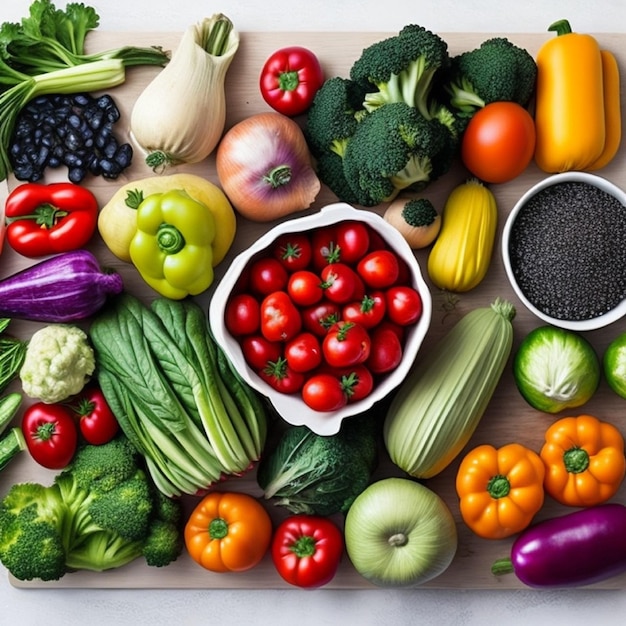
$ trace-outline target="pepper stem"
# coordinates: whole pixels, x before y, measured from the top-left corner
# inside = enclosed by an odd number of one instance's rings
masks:
[[[492,498],[497,499],[505,497],[509,494],[511,487],[510,482],[505,476],[501,475],[496,475],[491,478],[488,483],[487,487],[487,491]]]
[[[167,254],[175,254],[182,250],[186,242],[181,232],[174,226],[167,223],[163,223],[158,228],[156,237],[158,246],[161,251]]]
[[[266,174],[263,178],[264,181],[271,185],[271,187],[275,189],[279,187],[287,185],[290,181],[292,176],[292,171],[289,165],[284,164],[275,167]]]
[[[579,447],[572,447],[563,454],[563,460],[565,468],[568,473],[573,473],[575,474],[584,472],[589,467],[589,454],[583,449]]]
[[[55,226],[58,222],[69,214],[69,212],[58,208],[53,205],[48,203],[45,203],[38,206],[34,209],[33,213],[17,216],[8,221],[11,222],[26,220],[33,220],[39,226],[45,229],[50,229]]]
[[[210,521],[208,530],[210,535],[212,539],[222,539],[228,535],[228,525],[226,521],[222,518],[215,518]]]
[[[296,556],[300,558],[309,557],[314,555],[316,551],[316,541],[313,537],[306,535],[298,537],[296,541],[291,545],[290,549]]]
[[[566,35],[571,33],[571,27],[569,21],[565,19],[562,19],[555,22],[549,26],[548,31],[551,32],[556,32],[558,36]]]

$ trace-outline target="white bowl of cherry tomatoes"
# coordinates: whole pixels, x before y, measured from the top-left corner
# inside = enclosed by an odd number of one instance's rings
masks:
[[[336,202],[323,208],[319,212],[286,221],[274,227],[236,257],[215,290],[209,306],[209,321],[214,337],[243,378],[251,387],[268,398],[280,416],[291,425],[304,425],[320,435],[337,434],[344,418],[362,413],[384,398],[404,380],[415,360],[430,323],[432,311],[432,298],[414,254],[402,236],[377,213]]]

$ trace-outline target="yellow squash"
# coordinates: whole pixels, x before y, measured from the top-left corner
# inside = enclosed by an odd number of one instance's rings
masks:
[[[495,198],[489,189],[476,179],[472,178],[453,189],[443,209],[441,230],[429,255],[427,268],[429,277],[436,287],[451,292],[463,292],[471,290],[483,280],[490,265],[498,221],[498,212]]]
[[[550,25],[549,30],[557,32],[557,36],[543,44],[537,55],[537,77],[535,115],[536,135],[535,162],[542,170],[549,173],[586,169],[600,157],[604,149],[606,137],[603,73],[601,51],[597,40],[591,35],[572,32],[569,24],[565,19]]]
[[[136,219],[136,209],[140,201],[150,195],[164,193],[175,190],[183,190],[193,199],[207,206],[215,220],[216,235],[213,244],[213,267],[221,261],[230,249],[236,233],[236,217],[232,206],[224,193],[218,186],[199,176],[191,174],[174,174],[167,176],[154,176],[130,182],[119,188],[100,212],[98,223],[99,232],[106,245],[113,254],[124,261],[130,263],[130,244],[137,230]]]

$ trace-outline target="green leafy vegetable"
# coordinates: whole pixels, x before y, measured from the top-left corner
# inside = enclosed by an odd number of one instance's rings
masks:
[[[25,356],[27,346],[27,342],[11,337],[2,334],[9,324],[11,320],[3,317],[0,321],[0,393],[2,393],[17,375]]]
[[[166,65],[170,56],[158,46],[142,47],[128,46],[86,55],[84,47],[87,34],[99,25],[99,17],[95,9],[80,3],[69,3],[65,10],[57,9],[50,0],[35,0],[30,6],[28,17],[24,17],[20,23],[5,22],[0,27],[0,180],[5,180],[12,169],[8,149],[17,116],[26,103],[35,96],[55,93],[64,94],[95,91],[119,85],[125,81],[125,67],[139,65]]]

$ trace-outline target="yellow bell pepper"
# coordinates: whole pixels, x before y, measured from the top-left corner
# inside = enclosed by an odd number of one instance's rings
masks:
[[[545,472],[544,464],[538,454],[520,444],[512,443],[497,449],[490,445],[480,445],[469,452],[463,459],[459,467],[456,478],[456,487],[462,517],[467,526],[477,535],[487,539],[501,539],[519,532],[526,528],[543,505],[544,499],[544,490],[543,483]]]
[[[136,210],[140,203],[151,194],[167,192],[176,189],[182,190],[195,200],[205,205],[213,215],[217,232],[213,244],[213,263],[214,267],[221,262],[228,252],[234,240],[237,225],[235,212],[228,198],[218,186],[198,175],[182,173],[165,176],[154,176],[130,182],[120,187],[102,208],[99,215],[98,230],[109,250],[116,256],[126,262],[131,263],[129,251],[130,243],[136,231]]]
[[[596,39],[591,35],[572,32],[568,20],[561,20],[551,25],[549,30],[556,31],[557,36],[543,44],[536,57],[537,73],[535,116],[536,136],[535,162],[543,171],[551,173],[586,169],[599,158],[603,151],[606,139],[602,59],[600,47]]]
[[[563,505],[578,507],[598,505],[608,500],[616,494],[626,474],[626,459],[624,455],[624,439],[618,428],[593,416],[581,415],[577,417],[567,417],[559,419],[548,428],[540,454],[546,468],[544,486],[547,493]]]
[[[162,194],[150,194],[137,208],[135,233],[129,247],[131,260],[146,283],[163,296],[172,299],[181,299],[189,295],[198,295],[207,289],[213,281],[213,243],[215,239],[216,227],[213,215],[204,204],[196,201],[183,191],[173,190]]]

